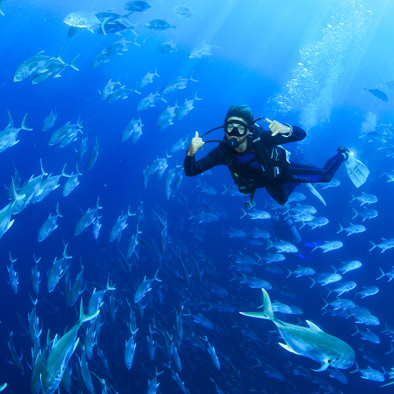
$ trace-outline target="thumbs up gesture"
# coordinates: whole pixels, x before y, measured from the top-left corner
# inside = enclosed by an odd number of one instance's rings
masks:
[[[199,135],[198,131],[196,131],[194,136],[188,149],[187,154],[189,156],[194,156],[198,149],[201,149],[202,151],[203,146],[205,143],[199,136]]]

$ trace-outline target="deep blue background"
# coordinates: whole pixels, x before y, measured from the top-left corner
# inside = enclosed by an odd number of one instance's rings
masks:
[[[390,307],[394,301],[392,286],[385,278],[378,282],[380,294],[360,301],[354,291],[347,296],[379,317],[381,325],[370,328],[381,337],[382,345],[373,345],[351,335],[355,330],[354,320],[320,314],[327,291],[304,278],[286,278],[285,268],[294,269],[299,264],[312,266],[320,273],[329,271],[343,261],[361,260],[363,269],[347,274],[344,280],[355,280],[358,287],[375,284],[381,267],[386,273],[392,267],[392,250],[381,255],[377,249],[369,253],[370,243],[393,237],[392,185],[381,174],[393,168],[393,158],[386,155],[392,145],[392,126],[388,127],[388,136],[372,142],[361,134],[362,124],[370,112],[376,116],[378,125],[392,123],[392,92],[384,83],[394,79],[391,49],[393,4],[389,1],[309,0],[189,2],[194,14],[188,21],[173,14],[174,1],[152,1],[152,8],[145,13],[132,15],[141,46],[130,45],[129,51],[91,72],[89,65],[93,58],[121,36],[93,34],[85,30],[68,39],[64,16],[73,11],[122,11],[124,1],[25,1],[21,3],[2,0],[5,16],[0,16],[0,128],[7,126],[9,110],[17,127],[28,112],[27,123],[34,131],[21,131],[19,143],[1,154],[0,183],[8,187],[15,168],[23,182],[40,173],[40,157],[47,172],[59,175],[65,162],[69,173],[74,170],[77,159],[73,144],[63,149],[48,145],[50,134],[68,121],[75,122],[81,114],[84,136],[89,136],[89,150],[80,168],[82,184],[69,196],[63,199],[60,187],[40,203],[29,207],[15,218],[14,226],[0,239],[0,312],[0,383],[7,380],[9,393],[28,392],[30,377],[26,362],[31,363],[29,338],[25,337],[17,315],[26,324],[26,317],[31,308],[30,271],[34,263],[33,254],[43,257],[40,266],[43,279],[37,312],[44,327],[42,341],[48,331],[60,334],[77,320],[73,309],[65,306],[62,280],[55,292],[48,295],[46,288],[46,274],[55,256],[60,256],[66,241],[73,259],[71,268],[74,278],[78,271],[80,257],[84,263],[87,293],[104,286],[109,275],[119,288],[117,295],[123,317],[127,319],[126,298],[132,299],[136,288],[145,276],[152,277],[158,266],[153,252],[144,247],[129,279],[118,266],[112,266],[116,248],[108,245],[109,233],[118,216],[130,206],[134,213],[142,200],[144,205],[143,236],[157,247],[160,228],[152,210],[162,210],[168,217],[169,249],[160,263],[165,280],[159,290],[172,300],[159,311],[171,321],[166,329],[171,330],[180,304],[174,301],[177,296],[188,300],[194,314],[203,313],[216,323],[216,333],[203,330],[185,316],[185,331],[212,338],[220,359],[231,359],[243,376],[230,392],[248,392],[265,389],[269,392],[288,392],[290,385],[298,392],[318,392],[320,384],[293,375],[292,371],[298,364],[310,369],[316,364],[286,352],[277,345],[271,323],[241,317],[236,310],[255,310],[261,303],[259,290],[242,288],[232,281],[231,256],[241,251],[249,255],[264,254],[265,248],[251,245],[247,239],[229,239],[224,233],[231,227],[247,230],[259,225],[278,237],[287,237],[270,221],[257,224],[241,218],[244,198],[221,193],[224,185],[233,186],[226,168],[216,168],[199,179],[217,190],[213,197],[202,192],[197,178],[184,178],[178,195],[167,202],[163,179],[154,174],[145,190],[142,184],[142,171],[158,157],[163,157],[180,138],[191,138],[195,130],[204,131],[221,124],[228,107],[235,103],[248,103],[257,115],[308,128],[308,139],[290,147],[293,160],[321,166],[338,146],[350,146],[372,171],[368,181],[360,190],[353,189],[342,168],[337,174],[341,187],[321,191],[328,203],[325,208],[304,190],[308,203],[318,207],[318,216],[327,216],[331,222],[326,227],[311,231],[307,226],[300,231],[304,243],[341,239],[345,245],[341,250],[325,254],[301,245],[302,256],[290,256],[281,265],[284,275],[274,275],[257,266],[252,275],[262,277],[273,283],[272,298],[303,309],[300,320],[311,319],[326,331],[343,339],[355,348],[360,368],[391,369],[390,339],[381,331],[394,324]],[[163,371],[164,361],[147,362],[146,343],[147,327],[160,308],[155,304],[139,322],[140,327],[135,364],[131,372],[123,371],[122,348],[127,329],[119,322],[113,327],[106,321],[99,342],[109,358],[112,377],[105,377],[119,393],[128,392],[130,384],[135,392],[146,392],[147,379],[152,377],[156,366]],[[62,77],[32,86],[30,79],[14,84],[13,76],[18,65],[41,50],[54,56],[62,49],[62,59],[69,61],[80,54],[76,64],[81,71],[66,69]],[[234,370],[227,367],[216,373],[206,353],[186,348],[181,354],[185,370],[180,375],[191,393],[215,389],[208,377],[214,376],[220,387],[233,379]],[[380,212],[378,218],[366,223],[367,233],[349,237],[336,233],[340,224],[348,225],[358,204],[350,199],[362,192],[375,194],[380,201],[372,207]],[[148,72],[156,69],[161,77],[143,89],[141,96],[132,93],[128,99],[110,104],[101,100],[98,91],[112,78],[131,88]],[[168,103],[137,113],[138,100],[181,76],[187,78],[192,75],[199,83],[190,82],[185,90],[167,96]],[[198,286],[189,291],[175,273],[181,272],[174,249],[187,259],[194,255],[209,274],[198,295]],[[161,133],[155,121],[166,107],[193,97],[196,92],[204,100],[195,102],[195,110]],[[90,229],[76,238],[73,233],[82,211],[94,206],[99,195],[102,207],[102,229],[98,243],[93,239]],[[334,392],[376,392],[380,383],[361,380],[359,372],[348,376],[349,384],[345,386],[323,374],[312,373],[313,379],[323,378],[331,384]],[[14,331],[15,348],[23,349],[26,371],[22,379],[16,367],[8,365],[7,330]],[[37,243],[38,230],[49,214],[54,213],[57,201],[64,217],[59,219],[59,228],[42,244]],[[130,141],[120,144],[121,132],[130,120],[139,116],[143,119],[143,135],[134,146]],[[226,301],[236,309],[233,313],[218,312],[200,304],[224,301],[213,290],[215,284],[231,292]],[[7,283],[8,252],[18,259],[15,266],[20,278],[19,292],[15,296]],[[219,222],[196,225],[189,218],[203,209],[221,213]],[[143,23],[154,18],[165,18],[177,27],[164,32],[147,30]],[[266,367],[254,368],[249,354],[258,346],[245,333],[246,327],[259,337],[258,352]],[[212,56],[189,60],[190,50],[204,43],[213,45]],[[41,132],[42,122],[55,105],[59,117],[53,130]],[[159,379],[162,393],[178,391],[167,369]],[[93,148],[97,137],[100,147],[98,161],[90,171],[86,167],[86,160]],[[177,52],[159,55],[156,47],[167,40],[176,41]],[[265,376],[270,364],[286,375],[287,384]],[[119,247],[124,250],[130,237],[136,230],[136,220],[132,217]],[[309,104],[314,104],[318,116],[313,125],[304,122]],[[379,87],[388,95],[389,101],[384,103],[366,90]],[[302,79],[299,64],[309,58],[311,77]],[[168,159],[169,169],[183,163],[183,150]],[[260,190],[256,196],[259,209],[266,209],[267,194]],[[9,202],[5,188],[0,195],[1,208]],[[285,97],[290,107],[286,112],[279,104],[279,97]],[[373,365],[361,356],[367,352],[377,363]],[[309,81],[315,81],[316,94],[306,87]],[[102,372],[93,361],[91,371]],[[308,47],[310,56],[302,57]]]

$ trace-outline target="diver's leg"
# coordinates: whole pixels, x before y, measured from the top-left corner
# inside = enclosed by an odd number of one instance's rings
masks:
[[[345,148],[339,148],[337,149],[338,153],[335,156],[329,159],[328,159],[323,168],[326,172],[326,174],[323,181],[321,182],[330,182],[333,177],[338,169],[339,169],[340,165],[349,158],[349,150]]]
[[[294,190],[295,188],[299,183],[297,182],[288,182],[286,183],[277,183],[265,186],[266,189],[269,194],[278,204],[283,205],[286,203],[290,195]]]
[[[333,157],[327,160],[327,161],[322,169],[321,168],[295,163],[291,163],[289,167],[284,175],[283,180],[287,182],[311,183],[330,182],[336,172],[340,166],[348,157],[348,150],[345,148],[338,148],[338,153]]]
[[[282,179],[286,182],[311,183],[325,182],[324,178],[325,179],[327,172],[325,169],[297,163],[291,163],[290,166],[284,174]]]

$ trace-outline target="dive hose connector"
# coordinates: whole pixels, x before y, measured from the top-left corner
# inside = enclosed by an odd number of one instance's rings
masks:
[[[245,204],[246,209],[251,209],[256,206],[256,203],[254,201],[254,197],[256,189],[255,187],[251,192],[250,198]]]
[[[245,202],[245,207],[248,209],[253,209],[251,208],[255,207],[256,203],[252,200],[247,200],[249,201]]]

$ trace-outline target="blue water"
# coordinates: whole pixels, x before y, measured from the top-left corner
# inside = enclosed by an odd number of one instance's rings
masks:
[[[393,34],[391,1],[346,0],[308,0],[187,2],[152,0],[150,10],[130,15],[137,37],[129,31],[105,35],[84,30],[69,38],[63,18],[75,11],[95,12],[110,10],[124,15],[125,1],[2,1],[0,20],[0,130],[6,130],[9,110],[16,128],[28,112],[26,124],[34,130],[19,132],[19,143],[0,153],[1,209],[9,203],[7,190],[17,169],[20,188],[32,176],[40,175],[40,158],[47,173],[60,174],[66,162],[66,174],[76,170],[77,156],[75,150],[82,137],[88,137],[88,151],[79,165],[81,183],[67,198],[61,195],[66,178],[61,177],[59,188],[13,217],[13,226],[0,238],[0,384],[7,382],[8,393],[30,393],[32,359],[27,317],[32,309],[31,269],[37,256],[42,280],[36,308],[42,330],[38,346],[45,352],[46,338],[61,335],[76,323],[79,301],[71,308],[64,302],[65,277],[61,278],[53,293],[47,293],[47,275],[55,258],[61,258],[65,242],[72,257],[69,267],[72,285],[82,263],[85,269],[83,301],[86,309],[93,289],[104,289],[109,277],[116,290],[105,295],[100,314],[102,325],[92,357],[88,362],[89,370],[107,383],[109,393],[144,393],[158,370],[159,393],[182,393],[173,376],[176,371],[190,393],[367,393],[378,392],[381,382],[363,379],[355,366],[344,372],[347,384],[316,370],[318,363],[285,351],[277,343],[282,341],[271,322],[241,316],[238,311],[257,311],[261,303],[261,291],[245,285],[234,261],[240,253],[256,260],[273,251],[265,239],[259,246],[252,243],[251,231],[256,227],[269,231],[272,240],[293,241],[284,221],[288,214],[275,210],[264,189],[256,193],[257,209],[266,210],[276,217],[266,221],[241,218],[246,197],[221,192],[235,187],[227,169],[219,166],[195,178],[183,177],[180,187],[167,199],[165,185],[170,170],[182,171],[185,149],[172,153],[162,178],[153,173],[144,189],[142,172],[158,158],[165,158],[176,142],[220,125],[230,104],[248,103],[256,115],[303,127],[309,134],[304,141],[288,145],[293,160],[321,167],[339,146],[348,146],[372,171],[366,183],[358,190],[351,183],[342,167],[336,174],[340,187],[319,190],[328,204],[324,206],[304,188],[296,189],[307,197],[301,204],[313,205],[330,223],[316,230],[296,224],[302,239],[298,254],[286,254],[285,262],[251,265],[247,276],[261,278],[272,284],[271,299],[302,308],[303,315],[275,315],[282,320],[305,325],[307,319],[354,348],[359,369],[372,368],[384,374],[385,383],[389,382],[392,363],[390,328],[394,324],[391,309],[394,299],[391,281],[376,278],[392,269],[392,251],[369,250],[371,245],[393,237],[392,185],[387,174],[393,167],[392,138],[393,66],[389,43]],[[325,301],[334,302],[335,294],[327,295],[329,286],[311,285],[310,278],[285,277],[299,265],[313,267],[318,275],[351,260],[361,260],[362,268],[345,274],[342,281],[356,281],[357,288],[341,296],[367,309],[380,320],[377,326],[357,325],[353,316],[347,318],[322,311]],[[48,56],[60,55],[67,63],[80,54],[75,63],[79,71],[66,67],[61,76],[33,86],[30,79],[13,83],[14,73],[20,64],[43,49]],[[100,92],[111,78],[132,90],[149,70],[160,75],[138,93],[113,103],[101,100]],[[142,202],[143,212],[139,219],[139,242],[127,268],[120,255],[126,253],[129,241],[137,231],[137,217],[131,216],[119,242],[109,242],[110,232],[118,217],[128,211],[135,213]],[[201,99],[187,116],[160,132],[156,120],[168,106],[181,105],[196,94]],[[65,148],[47,145],[51,134],[68,122],[76,123],[80,115],[84,134]],[[159,92],[178,77],[190,78],[186,88],[169,94],[153,108],[137,112],[138,102],[150,93]],[[98,196],[103,209],[99,211],[102,226],[98,239],[94,239],[91,227],[75,237],[74,228],[84,212],[95,207]],[[122,38],[139,43],[92,71],[89,64],[101,51]],[[80,375],[79,360],[89,322],[79,330],[80,343],[70,361],[73,371],[70,393],[88,392]],[[130,337],[128,301],[133,308],[139,330],[135,335],[136,351],[130,372],[124,365],[124,342]],[[378,202],[367,207],[378,210],[378,217],[362,222],[352,209],[364,210],[352,197],[363,193],[377,195]],[[137,143],[120,142],[121,133],[131,119],[141,117],[144,131]],[[50,213],[54,214],[59,202],[59,226],[42,244],[37,242],[38,231]],[[134,304],[134,295],[144,277],[153,278],[158,268],[161,282],[155,281],[140,305]],[[339,239],[345,245],[339,250],[324,253],[309,246]],[[175,27],[164,31],[149,30],[143,25],[154,18],[165,19]],[[9,251],[19,278],[18,291],[15,295],[8,282]],[[17,355],[23,354],[24,375],[12,362],[8,344],[11,332]],[[354,334],[356,326],[364,333],[368,328],[380,337],[380,344],[371,343]],[[191,50],[204,44],[212,45],[211,55],[190,60]],[[365,224],[366,232],[349,236],[337,230],[350,224]],[[44,119],[55,106],[59,117],[51,130],[41,131]],[[217,214],[218,221],[198,224],[192,217],[203,212]],[[180,372],[165,345],[172,341],[177,347],[182,366]],[[378,294],[362,299],[356,294],[363,286],[378,285]],[[154,360],[149,358],[147,342],[150,326],[157,346]],[[109,317],[109,295],[115,295],[119,309],[114,322]],[[158,45],[171,40],[177,45],[174,53],[158,53]],[[180,18],[172,9],[185,4],[192,10],[191,18]],[[99,155],[94,167],[87,169],[87,161],[98,139]],[[207,351],[207,341],[214,346],[221,367],[218,371]],[[230,238],[227,233],[232,227],[247,232],[244,238]],[[365,89],[378,89],[388,95],[387,103]],[[167,237],[162,236],[158,215],[169,224]],[[176,315],[182,315],[183,339],[177,335]],[[97,354],[99,346],[108,360],[108,369],[104,368]],[[197,322],[199,314],[210,320],[212,327]],[[92,375],[96,393],[102,389],[99,380]],[[201,157],[213,147],[207,144],[197,155]],[[207,193],[203,186],[213,187],[214,192]],[[222,130],[211,135],[222,139]]]

